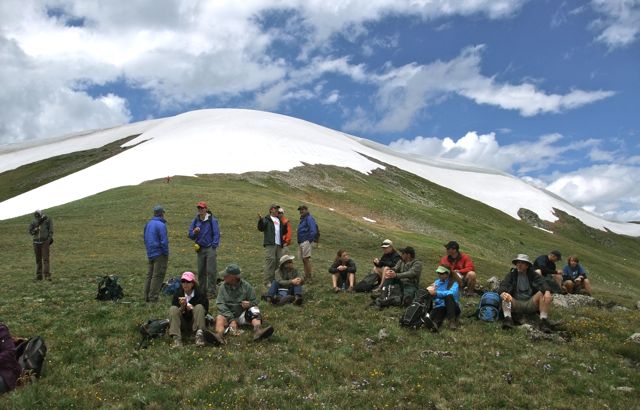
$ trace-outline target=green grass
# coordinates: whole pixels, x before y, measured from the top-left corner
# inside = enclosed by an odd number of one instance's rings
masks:
[[[358,264],[358,277],[363,277],[384,238],[391,238],[398,246],[413,245],[426,267],[421,283],[427,284],[448,240],[457,239],[476,262],[480,283],[495,275],[503,277],[516,253],[526,252],[533,257],[558,247],[565,255],[577,252],[590,273],[596,297],[632,306],[640,293],[640,276],[631,261],[640,259],[640,240],[590,229],[564,214],[552,228],[554,235],[535,229],[477,202],[393,168],[366,176],[353,171],[327,166],[307,166],[284,173],[204,176],[200,178],[175,177],[169,185],[160,180],[118,189],[48,210],[57,228],[52,253],[53,283],[33,282],[33,257],[27,229],[29,216],[0,222],[0,274],[3,286],[0,315],[16,336],[43,335],[49,347],[45,375],[39,382],[0,397],[0,408],[138,408],[161,409],[180,406],[195,408],[573,408],[633,408],[638,399],[640,349],[626,340],[640,326],[640,311],[613,312],[592,308],[552,311],[551,319],[564,319],[573,337],[570,343],[532,342],[522,330],[504,332],[498,326],[463,318],[461,330],[431,334],[425,331],[409,331],[398,326],[399,308],[378,311],[368,308],[369,295],[332,294],[327,269],[339,247],[348,249]],[[226,347],[170,349],[169,340],[156,340],[148,349],[136,350],[139,340],[138,325],[148,319],[166,317],[170,298],[151,306],[140,301],[147,266],[141,232],[154,204],[162,203],[167,211],[171,251],[168,276],[195,269],[196,258],[186,233],[198,200],[206,200],[220,221],[222,236],[217,265],[239,262],[247,279],[256,285],[262,283],[262,234],[256,230],[257,213],[266,214],[269,203],[278,202],[296,226],[295,207],[304,201],[321,226],[321,244],[314,252],[315,281],[307,288],[304,306],[261,306],[267,322],[277,328],[273,338],[263,343],[253,344],[248,333],[231,339]],[[120,276],[126,296],[120,303],[95,301],[97,277],[113,273]],[[463,317],[475,308],[477,298],[463,300]],[[612,390],[620,385],[637,387],[631,394]],[[451,357],[434,356],[430,351],[450,351]],[[389,335],[381,340],[378,336],[383,327]],[[514,377],[510,385],[504,379],[508,372]],[[378,222],[364,222],[363,216]]]

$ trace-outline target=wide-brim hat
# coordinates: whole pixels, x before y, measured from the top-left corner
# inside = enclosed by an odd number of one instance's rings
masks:
[[[512,260],[512,264],[516,265],[515,264],[520,261],[523,262],[528,263],[530,266],[533,265],[528,256],[529,255],[523,254],[519,254]]]
[[[285,263],[289,261],[291,261],[295,259],[295,257],[290,255],[283,255],[279,260],[279,266],[281,266]]]

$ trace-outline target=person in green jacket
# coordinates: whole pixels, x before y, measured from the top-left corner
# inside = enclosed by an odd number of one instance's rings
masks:
[[[408,246],[399,250],[401,258],[393,268],[389,268],[385,267],[383,274],[384,281],[398,281],[402,284],[403,294],[403,299],[402,304],[408,306],[413,300],[420,283],[420,278],[423,265],[421,261],[416,259],[414,247]]]
[[[283,255],[279,261],[279,268],[276,272],[276,278],[272,283],[265,300],[271,303],[283,305],[289,303],[293,303],[296,305],[301,305],[303,301],[302,297],[304,280],[295,268],[293,264],[294,256],[288,255]]]
[[[216,300],[216,304],[218,311],[218,315],[216,316],[215,335],[216,341],[223,341],[223,336],[227,327],[230,332],[235,335],[240,333],[238,327],[245,325],[252,325],[254,334],[253,340],[257,341],[268,338],[273,334],[274,330],[272,326],[262,328],[262,318],[260,310],[258,307],[258,299],[252,285],[241,277],[241,272],[240,267],[236,264],[230,264],[225,268],[223,283],[219,290]]]
[[[29,233],[32,235],[34,251],[36,260],[36,280],[40,280],[45,279],[51,281],[50,262],[50,246],[53,242],[53,224],[52,219],[45,215],[42,210],[36,210],[34,213],[34,218],[29,227]]]

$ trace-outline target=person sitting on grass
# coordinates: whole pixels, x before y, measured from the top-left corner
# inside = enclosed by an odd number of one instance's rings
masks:
[[[510,329],[514,327],[514,322],[512,317],[512,313],[523,314],[540,313],[539,329],[546,333],[551,333],[551,328],[548,319],[548,315],[552,300],[552,296],[548,284],[543,277],[535,272],[532,267],[533,265],[526,254],[520,254],[511,262],[516,266],[505,277],[501,283],[497,291],[502,300],[502,308],[504,316],[503,329]]]
[[[378,275],[379,279],[379,283],[377,287],[373,292],[378,294],[383,285],[384,279],[384,272],[386,268],[394,268],[401,259],[400,255],[395,249],[391,240],[386,239],[382,242],[381,247],[383,250],[383,255],[379,258],[373,258],[373,267],[372,272],[374,272]]]
[[[195,342],[196,346],[205,346],[204,333],[206,326],[205,318],[207,314],[209,306],[209,302],[204,291],[199,288],[197,280],[194,273],[190,272],[184,272],[181,277],[181,287],[177,289],[173,297],[172,304],[169,310],[169,334],[173,339],[173,347],[180,347],[183,345],[182,336],[183,331],[189,333],[195,330]]]
[[[461,280],[461,287],[466,289],[465,296],[472,296],[475,294],[476,278],[476,274],[474,264],[469,255],[459,251],[459,244],[455,241],[450,241],[444,245],[448,255],[443,256],[440,261],[440,265],[447,266],[453,274],[457,275]]]
[[[550,290],[553,292],[555,288],[556,293],[560,293],[562,281],[563,272],[557,269],[555,262],[561,261],[561,253],[557,250],[553,250],[548,254],[537,257],[533,263],[533,268],[537,274],[541,275],[548,281],[554,280],[557,285],[556,287],[552,282],[549,282]]]
[[[592,291],[589,279],[587,277],[587,271],[580,264],[577,256],[570,256],[567,261],[567,265],[563,269],[563,288],[569,293],[579,293],[591,296]]]
[[[400,250],[401,258],[393,268],[385,267],[383,275],[384,282],[391,281],[400,281],[402,288],[402,305],[408,306],[414,298],[419,285],[421,273],[423,265],[421,261],[416,259],[415,251],[413,247],[408,246]]]
[[[241,272],[240,267],[236,264],[231,264],[226,267],[224,273],[223,284],[220,289],[216,299],[216,304],[218,311],[216,318],[215,333],[211,332],[205,333],[211,343],[216,344],[224,344],[223,336],[227,327],[229,331],[232,335],[238,335],[241,333],[238,327],[245,325],[252,325],[254,334],[253,341],[257,341],[268,338],[273,334],[274,330],[272,326],[262,328],[262,318],[261,313],[258,307],[258,300],[252,284],[241,278]]]
[[[16,356],[16,348],[8,328],[4,323],[0,321],[0,394],[8,392],[15,389],[19,377],[21,373],[21,369]]]
[[[435,272],[439,276],[434,283],[426,288],[433,302],[433,308],[429,314],[426,324],[432,331],[436,332],[442,325],[446,317],[449,323],[449,327],[452,331],[457,329],[461,312],[460,305],[460,278],[455,274],[451,274],[450,270],[447,266],[439,265]],[[427,306],[431,304],[427,300]]]
[[[340,292],[340,285],[348,284],[347,292],[353,292],[354,288],[356,268],[356,264],[350,257],[347,251],[343,249],[338,250],[337,255],[333,263],[329,269],[329,271],[332,275],[332,288],[334,292]]]
[[[303,301],[302,295],[303,291],[303,279],[294,267],[293,262],[295,257],[287,254],[282,256],[279,261],[279,267],[276,271],[276,279],[273,280],[267,295],[266,300],[271,303],[283,305],[289,303],[293,303],[296,305],[301,305]]]

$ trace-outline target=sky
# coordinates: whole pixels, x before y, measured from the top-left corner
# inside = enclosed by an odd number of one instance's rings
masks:
[[[205,1],[171,0],[88,1],[4,0],[0,1],[0,139],[1,145],[174,115],[202,108],[247,108],[285,114],[385,144],[399,151],[493,167],[545,188],[580,207],[611,220],[640,221],[640,27],[640,0],[547,1],[543,0],[359,0]]]

